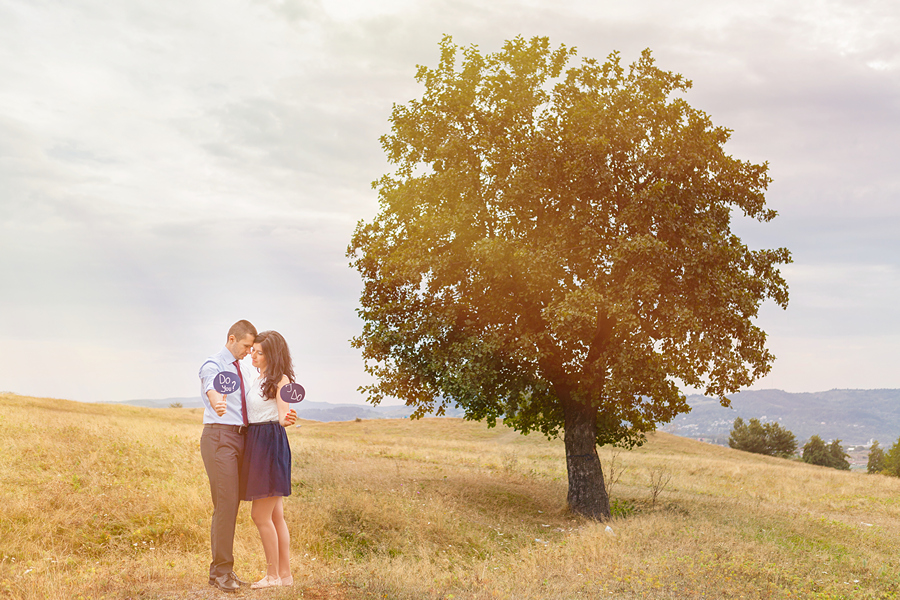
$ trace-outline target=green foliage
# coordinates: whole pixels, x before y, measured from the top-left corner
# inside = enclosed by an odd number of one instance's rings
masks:
[[[843,449],[844,448],[840,445],[841,439],[835,439],[829,444],[828,449],[829,456],[831,457],[831,467],[842,470],[850,470],[850,465],[848,460],[849,456]]]
[[[729,437],[729,446],[735,449],[772,456],[791,458],[797,451],[797,442],[793,433],[774,422],[762,424],[759,419],[751,418],[748,425],[738,416],[734,422],[733,429]]]
[[[776,215],[764,205],[768,166],[739,161],[723,152],[730,133],[681,99],[691,83],[680,75],[658,69],[648,50],[627,69],[615,52],[603,64],[589,58],[567,69],[575,50],[562,46],[553,50],[546,38],[508,40],[500,53],[484,55],[475,47],[460,48],[445,36],[437,68],[419,67],[416,79],[425,87],[422,97],[392,109],[392,131],[380,140],[394,171],[375,182],[381,208],[372,223],[359,222],[347,253],[365,283],[358,312],[365,326],[354,342],[376,382],[364,388],[373,403],[394,396],[418,407],[416,417],[456,402],[469,418],[504,423],[520,431],[558,436],[572,410],[584,410],[599,443],[640,444],[645,432],[689,409],[676,379],[721,398],[767,373],[773,358],[765,348],[765,333],[752,322],[767,297],[784,307],[789,298],[777,265],[791,260],[787,249],[750,251],[730,229],[732,209],[765,223]]]
[[[806,463],[834,468],[842,470],[849,470],[850,466],[847,460],[848,456],[844,451],[838,439],[833,440],[830,444],[826,445],[822,439],[817,435],[813,435],[803,448],[802,459]]]
[[[817,465],[828,466],[829,459],[826,447],[824,441],[817,435],[813,435],[810,439],[804,446],[802,452],[802,460],[807,463]]]
[[[869,452],[867,464],[867,472],[869,474],[882,472],[885,468],[885,454],[883,448],[880,447],[878,441],[874,440]]]
[[[881,472],[885,474],[897,477],[900,477],[900,438],[887,451],[884,456],[884,466]]]
[[[611,514],[613,518],[622,519],[627,518],[639,512],[638,508],[634,502],[627,500],[614,499],[610,503]]]

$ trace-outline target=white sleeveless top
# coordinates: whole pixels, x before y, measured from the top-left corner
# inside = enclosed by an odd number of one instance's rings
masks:
[[[251,383],[250,388],[247,392],[247,401],[248,423],[260,423],[279,419],[277,404],[275,399],[267,400],[263,398],[261,389],[262,377],[258,377]]]

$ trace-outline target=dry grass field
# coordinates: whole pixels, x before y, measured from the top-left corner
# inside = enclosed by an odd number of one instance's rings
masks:
[[[337,599],[542,599],[899,598],[900,582],[900,479],[838,471],[754,455],[658,433],[642,448],[629,452],[600,449],[606,475],[615,459],[612,494],[617,516],[608,527],[567,514],[563,444],[451,418],[330,423],[305,422],[289,431],[294,457],[294,493],[284,504],[292,536],[295,586],[271,591],[239,591],[234,597]],[[226,597],[206,584],[210,501],[199,449],[201,411],[89,404],[0,394],[0,599],[201,599]],[[238,574],[249,580],[263,575],[264,557],[246,506],[239,516],[236,549]]]

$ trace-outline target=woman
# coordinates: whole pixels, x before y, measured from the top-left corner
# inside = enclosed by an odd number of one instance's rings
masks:
[[[295,380],[288,347],[283,337],[275,331],[265,331],[256,336],[251,352],[252,363],[259,371],[259,377],[253,382],[247,395],[248,426],[241,477],[241,500],[252,501],[251,516],[259,531],[267,562],[267,572],[264,578],[251,585],[252,589],[276,586],[290,586],[293,582],[290,567],[290,537],[283,513],[283,497],[291,495],[291,453],[285,429],[290,408],[279,396],[283,386]]]

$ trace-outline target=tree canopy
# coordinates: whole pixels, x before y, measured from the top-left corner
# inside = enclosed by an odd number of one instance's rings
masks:
[[[876,439],[872,444],[869,453],[867,463],[867,473],[871,474],[876,473],[880,473],[885,470],[886,466],[884,449],[880,447],[879,443]]]
[[[390,132],[380,140],[394,171],[375,182],[380,204],[376,218],[358,224],[347,253],[365,283],[360,301],[363,332],[354,340],[376,382],[364,388],[371,402],[394,396],[417,408],[417,416],[456,403],[470,418],[502,423],[522,432],[540,431],[551,438],[564,432],[572,509],[601,519],[610,515],[595,444],[638,445],[655,426],[688,409],[679,381],[722,399],[768,372],[773,358],[765,347],[765,333],[753,321],[767,297],[786,308],[789,292],[776,265],[791,261],[787,249],[751,250],[730,230],[734,211],[765,223],[776,215],[766,207],[767,165],[737,160],[723,151],[730,132],[681,98],[692,84],[680,75],[657,68],[649,50],[627,69],[616,52],[603,63],[588,58],[570,67],[576,51],[541,38],[508,40],[500,52],[484,55],[475,47],[460,48],[445,36],[437,68],[419,67],[416,78],[424,87],[422,97],[393,107]]]
[[[836,439],[826,445],[822,439],[817,435],[813,435],[810,439],[804,446],[802,452],[802,460],[807,463],[816,465],[825,466],[841,470],[849,470],[850,466],[847,455],[840,443],[841,439]]]
[[[900,438],[890,446],[883,456],[883,468],[881,472],[887,475],[898,477],[900,477]]]
[[[748,425],[738,416],[734,422],[732,431],[729,437],[729,446],[735,449],[772,456],[790,458],[797,452],[797,442],[794,434],[777,423],[761,423],[759,419],[751,418]]]

